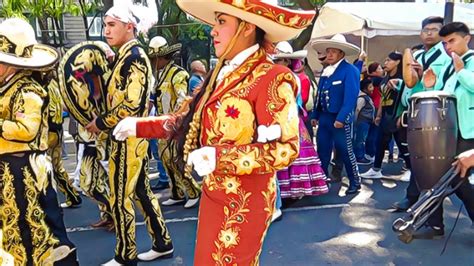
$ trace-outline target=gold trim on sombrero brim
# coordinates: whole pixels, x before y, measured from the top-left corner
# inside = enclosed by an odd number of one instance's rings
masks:
[[[215,25],[215,14],[220,13],[227,14],[238,18],[253,24],[265,31],[265,37],[268,41],[277,42],[291,39],[299,35],[306,27],[310,25],[315,15],[315,11],[309,11],[293,10],[273,5],[262,1],[254,0],[176,0],[177,4],[182,10],[207,24]]]
[[[53,48],[45,45],[39,44],[35,44],[31,50],[31,57],[21,57],[14,54],[4,52],[0,51],[0,62],[9,65],[16,67],[26,68],[28,69],[39,70],[51,67],[55,65],[59,58],[58,52]]]
[[[180,51],[182,47],[182,44],[179,43],[168,46],[160,47],[157,49],[155,49],[151,47],[149,49],[149,57],[157,57],[166,56],[166,55]]]

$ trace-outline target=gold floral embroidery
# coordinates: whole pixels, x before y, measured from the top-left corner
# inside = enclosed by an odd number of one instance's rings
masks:
[[[6,38],[7,37],[2,36],[0,38],[0,51],[1,51],[5,53],[9,53],[12,46],[11,42]]]
[[[246,151],[242,151],[238,153],[238,157],[237,161],[232,163],[237,167],[237,174],[249,174],[255,169],[261,167],[261,166],[262,165],[257,162],[257,157],[259,157],[259,154],[257,149],[249,149]]]
[[[266,221],[267,229],[271,222],[271,219],[274,212],[275,207],[276,183],[275,176],[272,178],[270,178],[267,184],[267,189],[268,190],[262,191],[263,198],[264,196],[265,204],[264,210],[267,214],[267,218]],[[260,257],[261,250],[259,250],[259,251],[256,255],[253,262],[252,261],[251,265],[259,265],[259,255]],[[262,246],[267,231],[265,231],[262,236],[260,243]]]
[[[231,198],[229,204],[223,208],[225,217],[219,234],[217,240],[213,241],[216,247],[216,251],[212,253],[212,257],[217,265],[221,266],[231,264],[236,257],[228,249],[238,245],[240,239],[239,234],[240,228],[238,225],[246,222],[246,213],[251,211],[247,208],[251,194],[250,192],[246,192],[240,188],[237,191],[238,198]],[[220,190],[224,189],[224,186],[218,184],[217,189]]]
[[[224,244],[225,248],[229,248],[237,245],[239,240],[239,238],[237,230],[232,228],[230,228],[226,230],[221,230],[219,234],[219,238],[220,242]]]
[[[216,121],[213,122],[215,126],[208,131],[214,131],[212,135],[219,137],[220,143],[225,143],[229,141],[237,145],[250,143],[254,134],[254,125],[255,117],[251,106],[249,102],[245,100],[233,97],[223,99],[216,113]]]
[[[61,125],[63,121],[62,114],[63,102],[60,94],[58,82],[54,79],[49,83],[48,87],[49,103],[48,109],[49,107],[49,113],[50,121],[54,123],[54,124]]]
[[[0,209],[1,220],[3,221],[4,238],[3,243],[6,251],[12,255],[17,265],[26,265],[26,251],[21,241],[20,230],[17,223],[20,215],[18,207],[15,200],[15,192],[13,182],[14,178],[7,163],[2,163],[0,166],[0,171],[3,182],[3,187],[1,192],[3,203]]]
[[[237,194],[238,190],[241,185],[239,180],[235,177],[225,177],[223,184],[223,185],[225,188],[226,195],[231,193],[234,194]]]
[[[278,143],[277,141],[275,149],[270,150],[270,154],[273,156],[274,160],[274,166],[288,166],[290,163],[292,159],[293,151],[294,150],[291,145],[286,143],[287,144]]]
[[[53,245],[59,242],[58,240],[54,238],[45,222],[45,216],[44,212],[39,204],[38,199],[40,190],[37,189],[33,176],[27,168],[24,168],[23,171],[25,187],[25,194],[28,204],[26,219],[28,222],[30,227],[33,247],[34,247],[32,256],[34,265],[42,265],[45,261],[49,260],[52,253]],[[47,167],[41,169],[46,171]]]
[[[36,184],[35,184],[38,191],[43,191],[43,193],[46,193],[46,189],[48,185],[49,181],[48,175],[52,173],[52,168],[51,159],[50,157],[45,155],[46,154],[34,154],[29,157],[30,164],[34,173],[36,177]]]
[[[251,174],[254,170],[259,168],[263,166],[268,170],[268,165],[265,161],[260,154],[259,149],[249,146],[239,146],[237,147],[233,147],[229,150],[227,155],[221,155],[221,160],[227,164],[227,167],[232,167],[236,174],[239,175]]]

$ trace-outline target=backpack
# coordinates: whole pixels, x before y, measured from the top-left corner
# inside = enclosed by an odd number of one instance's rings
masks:
[[[375,107],[373,102],[369,95],[361,95],[357,97],[360,98],[364,98],[365,102],[365,104],[363,108],[359,111],[357,119],[359,121],[364,121],[371,122],[374,120],[375,116]]]

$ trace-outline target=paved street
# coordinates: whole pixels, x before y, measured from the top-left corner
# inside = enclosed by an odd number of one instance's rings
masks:
[[[448,243],[446,252],[440,256],[447,237],[455,221],[461,202],[454,196],[445,201],[445,219],[446,229],[445,238],[441,240],[415,240],[410,244],[405,244],[399,241],[391,229],[392,221],[402,215],[386,211],[393,202],[403,197],[407,183],[398,181],[401,163],[385,165],[384,174],[392,179],[374,180],[364,180],[362,192],[356,196],[345,197],[343,192],[347,186],[333,185],[328,195],[303,199],[299,201],[286,202],[282,220],[271,225],[262,251],[261,265],[451,265],[474,265],[474,231],[464,209]],[[89,200],[84,197],[85,201],[80,208],[65,210],[65,221],[69,231],[69,236],[77,246],[81,265],[98,265],[112,258],[115,240],[114,234],[103,230],[94,230],[88,226],[98,219],[97,207]],[[181,206],[161,207],[171,233],[175,249],[174,258],[151,263],[140,263],[140,265],[192,265],[197,215],[197,209],[186,210]],[[138,251],[144,251],[151,246],[142,217],[138,215],[137,238]],[[75,165],[71,152],[69,158],[65,162],[67,170],[71,172]],[[157,194],[161,201],[169,196],[166,192]]]

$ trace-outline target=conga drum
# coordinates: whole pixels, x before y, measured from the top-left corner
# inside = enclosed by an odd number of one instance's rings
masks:
[[[61,95],[68,110],[71,116],[75,119],[83,126],[85,126],[101,113],[105,111],[105,103],[106,85],[111,74],[108,61],[107,56],[111,49],[108,45],[102,42],[86,41],[78,44],[71,48],[65,55],[61,61],[58,70],[58,78]]]
[[[410,107],[408,113],[408,131],[407,135],[408,147],[410,152],[411,170],[415,177],[418,186],[420,190],[431,189],[449,169],[456,155],[458,133],[458,129],[455,97],[448,93],[440,91],[426,91],[417,93],[411,96],[410,101]]]

